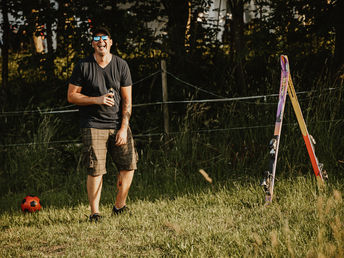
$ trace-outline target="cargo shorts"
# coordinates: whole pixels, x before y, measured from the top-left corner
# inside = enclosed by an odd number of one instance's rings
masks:
[[[130,128],[128,128],[127,137],[127,142],[125,145],[117,146],[115,144],[116,135],[119,130],[110,129],[82,128],[83,153],[84,163],[87,169],[89,175],[95,176],[102,175],[107,173],[106,168],[106,161],[107,153],[109,153],[118,170],[120,171],[125,170],[129,171],[132,170],[136,170],[137,168],[138,155],[134,145],[134,142]]]

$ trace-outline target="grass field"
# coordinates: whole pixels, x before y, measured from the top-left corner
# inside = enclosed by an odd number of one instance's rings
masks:
[[[18,194],[2,198],[1,206],[8,205],[7,210],[0,215],[0,257],[58,256],[81,257],[140,256],[154,257],[159,256],[231,257],[344,257],[344,210],[342,198],[344,187],[343,183],[332,179],[326,187],[318,187],[314,176],[282,178],[276,183],[274,203],[268,207],[264,206],[264,195],[257,179],[253,178],[245,180],[208,183],[199,175],[199,185],[182,191],[164,193],[162,189],[156,190],[157,183],[148,184],[144,191],[141,186],[139,175],[133,185],[128,203],[131,212],[115,217],[111,216],[113,197],[112,186],[104,185],[101,212],[105,218],[99,223],[87,223],[89,212],[85,193],[80,194],[75,200],[65,192],[47,192],[42,195],[44,209],[35,214],[23,214],[20,210],[20,201],[23,196]],[[188,182],[184,180],[183,187],[187,188]]]
[[[81,165],[81,147],[78,142],[77,117],[72,114],[56,116],[31,113],[6,117],[1,120],[0,177],[0,257],[94,257],[145,256],[151,257],[172,256],[201,257],[344,257],[344,208],[342,198],[344,191],[344,139],[342,131],[344,123],[343,80],[332,82],[326,76],[316,80],[311,92],[299,99],[309,131],[317,140],[316,153],[329,175],[329,181],[324,188],[316,181],[302,137],[291,104],[287,101],[278,162],[273,204],[264,207],[264,192],[259,185],[262,172],[268,168],[269,154],[268,144],[273,132],[277,103],[277,99],[210,104],[201,103],[175,107],[171,111],[171,138],[167,142],[160,136],[137,137],[136,141],[140,159],[128,200],[130,212],[116,217],[110,217],[115,195],[114,166],[109,163],[109,174],[105,177],[101,203],[101,212],[104,217],[100,223],[88,223],[89,210],[86,189],[86,177]],[[153,134],[163,132],[160,107],[135,108],[132,126],[134,134]],[[43,209],[36,214],[23,214],[20,209],[20,202],[28,194],[36,194],[42,199]],[[34,96],[44,92],[32,82],[28,95]],[[12,107],[8,110],[30,110],[38,108],[29,102],[26,108]],[[204,169],[214,181],[210,184],[198,171]],[[279,80],[271,84],[273,94],[278,91]],[[22,94],[14,94],[16,100]]]

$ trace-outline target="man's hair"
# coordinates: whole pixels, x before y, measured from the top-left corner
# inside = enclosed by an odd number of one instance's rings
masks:
[[[108,29],[104,27],[99,27],[95,28],[92,32],[93,37],[94,36],[100,33],[104,34],[110,37],[108,38],[111,38],[111,35]]]

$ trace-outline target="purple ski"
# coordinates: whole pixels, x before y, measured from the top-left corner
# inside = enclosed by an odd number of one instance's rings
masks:
[[[288,60],[287,56],[282,55],[280,59],[282,68],[280,85],[278,106],[276,116],[276,120],[275,124],[274,135],[269,144],[270,149],[270,153],[269,170],[264,172],[264,178],[261,184],[264,188],[265,192],[265,198],[266,204],[271,203],[273,196],[274,185],[276,168],[277,162],[278,153],[282,127],[283,117],[287,94],[288,83],[289,79]]]

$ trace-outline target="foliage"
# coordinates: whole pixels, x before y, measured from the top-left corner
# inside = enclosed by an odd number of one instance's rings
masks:
[[[343,6],[338,1],[322,2],[296,1],[254,1],[256,8],[250,12],[256,16],[246,23],[232,19],[240,17],[236,12],[245,10],[244,1],[229,1],[222,41],[217,38],[218,28],[205,19],[200,20],[200,14],[210,13],[212,0],[175,1],[172,6],[168,1],[139,1],[133,0],[111,1],[72,1],[60,0],[56,1],[42,0],[30,1],[12,0],[8,1],[9,13],[15,18],[11,25],[19,27],[17,34],[11,32],[9,40],[13,43],[10,51],[23,54],[16,57],[19,74],[10,77],[7,95],[22,85],[15,81],[19,78],[28,81],[42,81],[68,80],[75,62],[90,53],[90,32],[93,27],[104,24],[112,31],[114,42],[113,52],[128,60],[134,80],[144,77],[160,68],[160,60],[165,57],[168,62],[168,70],[176,74],[183,79],[224,96],[261,94],[274,92],[269,86],[275,77],[276,63],[280,54],[287,54],[292,61],[294,74],[300,82],[301,90],[311,89],[313,78],[325,71],[336,78],[342,73],[341,38],[337,16]],[[47,39],[48,53],[33,54],[32,33],[43,33]],[[150,92],[149,96],[139,89],[140,102],[151,99],[154,93]],[[178,98],[179,90],[171,84],[169,98]],[[52,47],[52,35],[56,35],[56,49]],[[188,97],[191,92],[183,91],[183,98]],[[40,78],[32,77],[36,74],[42,74]],[[190,23],[190,27],[186,29],[187,19]],[[333,19],[325,20],[330,15]],[[12,55],[9,62],[14,62]],[[5,102],[3,108],[8,109]],[[24,102],[22,108],[26,106]]]

